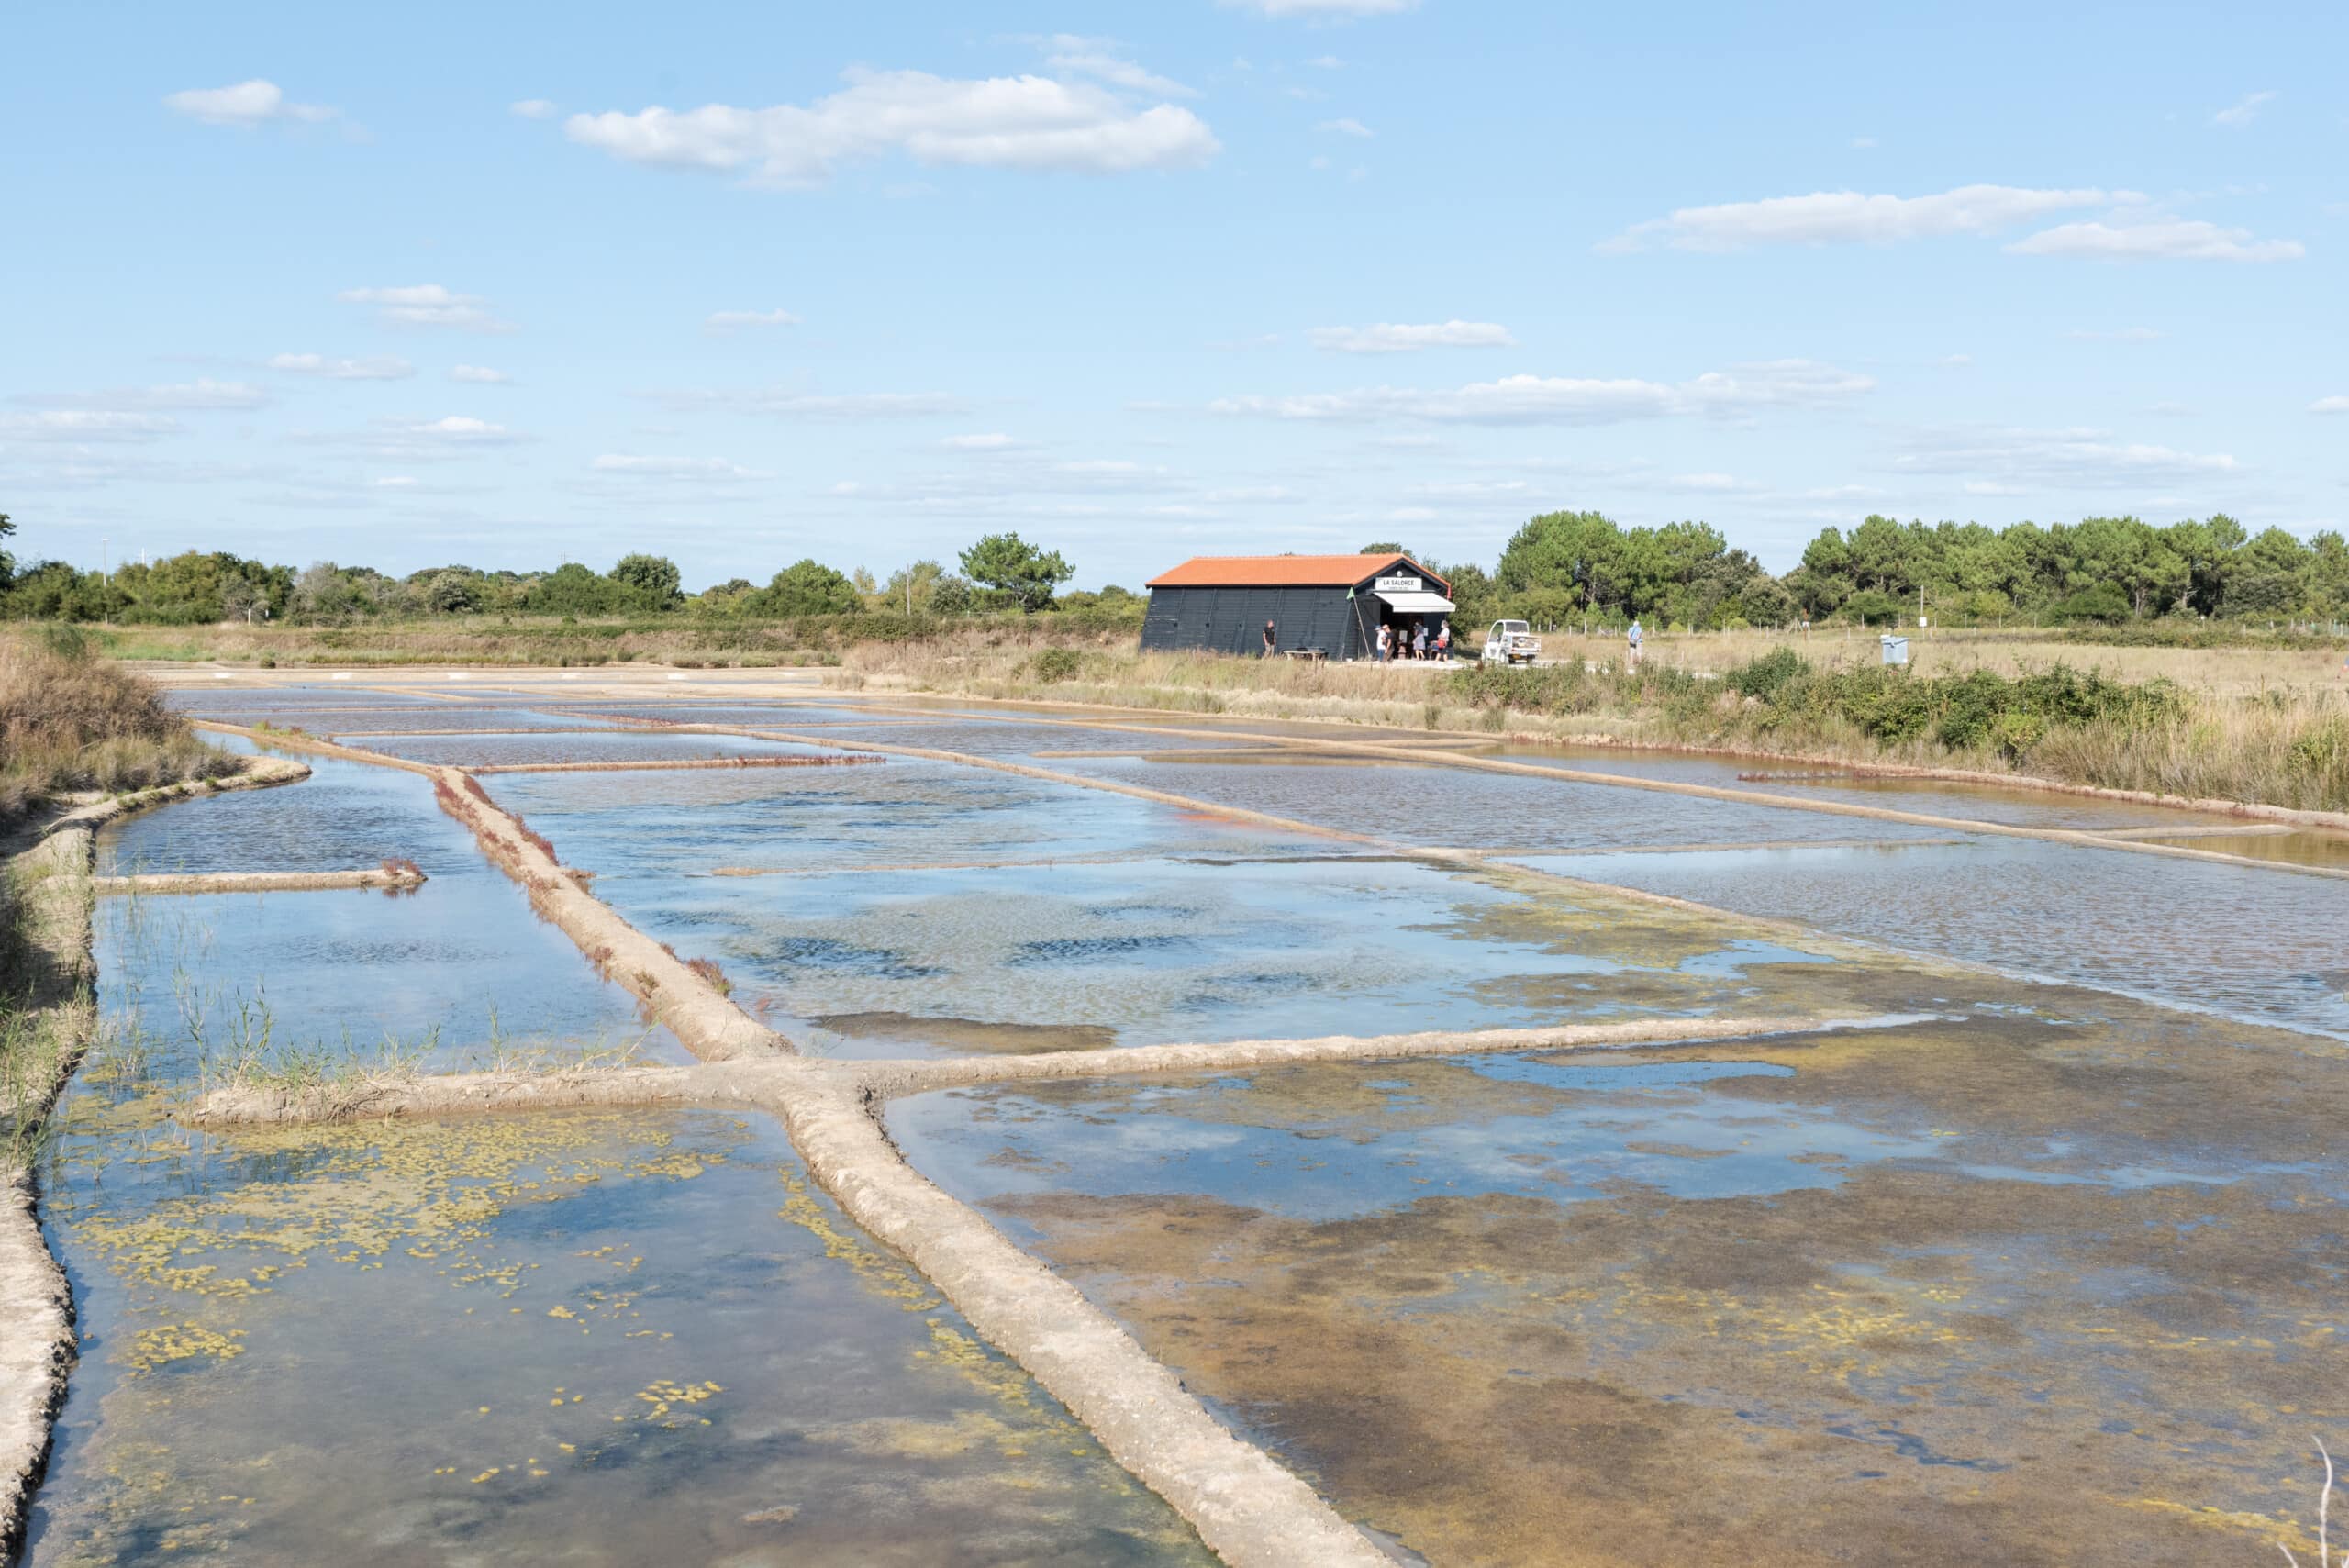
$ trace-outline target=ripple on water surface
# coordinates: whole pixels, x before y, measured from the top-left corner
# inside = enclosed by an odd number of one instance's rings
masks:
[[[2263,1021],[2349,1036],[2349,884],[2277,870],[2210,863],[2044,842],[1976,838],[1958,844],[1870,847],[1826,846],[1664,855],[1528,857],[1526,862],[1602,882],[1627,885],[2043,977],[2076,982]]]

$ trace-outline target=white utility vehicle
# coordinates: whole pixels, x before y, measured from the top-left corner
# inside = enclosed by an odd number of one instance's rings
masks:
[[[1493,623],[1483,647],[1481,658],[1485,663],[1533,664],[1541,655],[1541,643],[1531,633],[1526,620],[1504,619]]]

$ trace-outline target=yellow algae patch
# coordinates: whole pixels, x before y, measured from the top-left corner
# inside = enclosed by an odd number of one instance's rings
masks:
[[[814,1235],[823,1246],[828,1258],[846,1262],[863,1284],[882,1296],[898,1302],[906,1311],[929,1311],[941,1304],[930,1285],[901,1260],[873,1248],[834,1224],[830,1213],[812,1195],[803,1177],[786,1170],[781,1178],[788,1195],[780,1217]]]
[[[584,1115],[434,1124],[374,1123],[362,1127],[263,1130],[224,1140],[230,1157],[284,1160],[301,1171],[293,1180],[247,1183],[222,1192],[169,1199],[141,1212],[95,1212],[72,1222],[76,1239],[104,1255],[117,1276],[163,1291],[239,1298],[268,1289],[282,1272],[323,1259],[369,1268],[395,1250],[421,1260],[442,1262],[452,1286],[483,1285],[511,1296],[529,1267],[479,1255],[488,1225],[518,1203],[555,1203],[609,1176],[692,1180],[723,1155],[677,1152],[671,1134],[647,1131],[618,1115]]]
[[[724,1392],[722,1386],[712,1381],[683,1385],[670,1379],[659,1379],[637,1393],[633,1397],[651,1407],[640,1418],[675,1429],[685,1423],[667,1419],[678,1407],[700,1404]],[[696,1418],[702,1425],[709,1424],[706,1418]]]
[[[2115,1498],[2126,1507],[2163,1514],[2211,1529],[2246,1534],[2306,1553],[2315,1553],[2317,1547],[2316,1538],[2297,1522],[2254,1512],[2230,1511],[2209,1506],[2193,1506],[2159,1498]]]
[[[132,1347],[120,1361],[135,1373],[143,1373],[171,1362],[195,1358],[209,1358],[219,1362],[243,1354],[244,1329],[217,1330],[193,1324],[167,1324],[141,1330],[134,1337]]]

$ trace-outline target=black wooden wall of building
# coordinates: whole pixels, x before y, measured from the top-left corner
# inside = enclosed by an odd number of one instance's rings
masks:
[[[1163,586],[1152,589],[1140,643],[1143,651],[1202,650],[1252,655],[1262,652],[1262,629],[1266,619],[1275,622],[1278,650],[1318,648],[1332,660],[1369,658],[1378,619],[1379,602],[1366,594],[1351,598],[1343,587],[1265,587]]]

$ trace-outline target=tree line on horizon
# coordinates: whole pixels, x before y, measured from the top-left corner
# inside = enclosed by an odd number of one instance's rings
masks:
[[[2176,618],[2349,619],[2349,545],[2332,529],[2304,542],[2277,527],[2254,535],[2224,514],[2157,527],[2132,517],[2092,517],[2076,524],[1905,523],[1873,514],[1849,531],[1823,528],[1790,572],[1776,576],[1707,522],[1625,528],[1595,510],[1537,515],[1514,533],[1493,568],[1434,561],[1389,541],[1364,546],[1364,552],[1401,551],[1449,580],[1464,624],[1510,615],[1546,625],[1647,620],[1658,628],[1725,629],[1832,622],[1886,625],[1926,615],[1940,624],[2117,623]],[[7,618],[191,625],[239,619],[341,624],[358,620],[495,615],[593,617],[687,615],[754,620],[876,613],[933,618],[1060,611],[1111,622],[1139,619],[1145,598],[1121,587],[1062,593],[1074,570],[1063,556],[1007,533],[985,536],[957,557],[958,572],[924,559],[881,577],[801,559],[759,584],[740,576],[687,594],[677,565],[664,556],[631,552],[603,573],[573,562],[541,573],[440,566],[400,575],[320,561],[300,570],[223,552],[195,551],[99,573],[49,560],[18,568],[4,548],[12,525],[0,514],[0,613]]]

